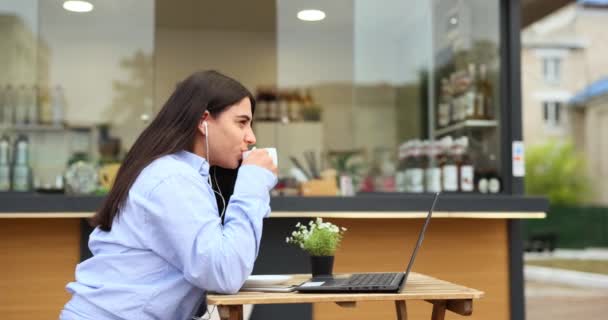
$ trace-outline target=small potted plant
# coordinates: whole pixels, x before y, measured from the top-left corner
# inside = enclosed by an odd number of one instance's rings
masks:
[[[347,229],[343,227],[339,227],[329,222],[323,222],[322,217],[309,222],[308,226],[298,223],[296,225],[296,230],[292,232],[291,237],[286,238],[286,243],[298,246],[309,254],[311,258],[312,273],[313,277],[322,276],[327,276],[332,274],[333,270],[334,255],[342,239],[344,234]]]

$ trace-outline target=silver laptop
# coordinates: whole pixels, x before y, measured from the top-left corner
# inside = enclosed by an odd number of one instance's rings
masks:
[[[298,286],[295,290],[303,293],[359,293],[363,292],[368,293],[389,293],[400,292],[407,282],[407,278],[413,265],[415,258],[424,238],[425,233],[440,193],[436,193],[431,206],[418,237],[418,239],[405,272],[389,273],[357,273],[344,276],[325,276],[313,278],[306,282]]]

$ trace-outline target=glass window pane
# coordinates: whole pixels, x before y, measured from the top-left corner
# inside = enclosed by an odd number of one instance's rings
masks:
[[[22,1],[0,1],[0,85],[4,90],[9,85],[14,89],[19,86],[24,85],[32,86],[36,83],[38,46],[38,0],[24,0]]]
[[[555,81],[559,81],[560,77],[561,59],[556,57],[556,58],[553,59],[553,78]]]
[[[434,53],[434,71],[432,75],[433,99],[435,121],[431,121],[431,137],[440,141],[436,148],[444,155],[436,157],[442,170],[442,181],[449,181],[449,185],[443,185],[443,191],[468,191],[471,187],[462,185],[463,181],[454,183],[458,176],[455,167],[462,169],[462,162],[469,163],[465,167],[468,172],[473,171],[475,183],[473,190],[480,192],[496,192],[495,188],[486,189],[486,182],[495,180],[502,170],[500,160],[500,74],[500,10],[498,1],[461,1],[435,0],[433,9]]]
[[[337,174],[352,178],[355,190],[375,192],[481,191],[479,183],[500,175],[500,73],[499,0],[431,0],[416,2],[401,0],[325,0],[193,1],[176,3],[169,0],[145,1],[112,1],[97,2],[93,11],[85,14],[67,13],[57,1],[30,1],[32,36],[40,40],[34,52],[13,54],[20,57],[35,57],[36,63],[24,63],[15,74],[27,81],[28,73],[38,91],[38,126],[57,130],[51,135],[31,134],[34,172],[43,183],[52,183],[73,155],[83,153],[92,158],[120,158],[115,149],[119,141],[123,155],[180,81],[197,70],[215,69],[239,80],[256,95],[258,102],[254,125],[259,147],[273,146],[278,149],[280,177],[290,189],[284,193],[298,193],[292,170],[300,165],[310,177],[320,177],[323,169],[334,169]],[[315,22],[297,18],[304,8],[323,11],[324,18]],[[441,182],[462,176],[461,169],[468,175],[464,182],[457,179],[445,187]],[[18,118],[29,123],[29,115],[25,113]],[[543,60],[546,71],[551,67]]]
[[[12,143],[20,137],[27,138],[30,157],[28,163],[33,173],[28,189],[61,187],[61,179],[68,165],[77,159],[83,159],[95,164],[100,160],[107,162],[118,161],[145,125],[144,120],[154,112],[154,1],[122,0],[96,1],[91,12],[72,12],[65,9],[62,1],[3,1],[0,5],[0,33],[2,37],[0,55],[9,55],[0,59],[0,87],[18,88],[11,117],[2,117],[5,129],[0,131],[8,136]]]
[[[36,120],[35,95],[38,69],[37,62],[39,54],[44,52],[43,48],[39,49],[38,32],[38,5],[36,0],[26,0],[22,1],[0,1],[0,192],[13,191],[30,191],[32,174],[27,164],[27,150],[28,142],[26,136],[18,135],[16,128],[17,124],[22,127]],[[12,151],[17,145],[21,146],[19,152]]]

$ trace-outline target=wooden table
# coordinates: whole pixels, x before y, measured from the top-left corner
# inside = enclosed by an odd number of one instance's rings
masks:
[[[480,291],[417,273],[410,273],[405,287],[401,293],[383,293],[343,294],[327,293],[323,294],[299,293],[240,292],[234,295],[208,295],[207,300],[209,306],[214,305],[218,307],[220,318],[224,320],[241,320],[243,316],[243,304],[280,304],[333,302],[342,307],[351,308],[355,307],[357,302],[372,301],[395,301],[397,320],[407,320],[406,300],[424,300],[433,304],[432,320],[444,320],[446,309],[461,315],[467,316],[472,314],[473,300],[481,298],[484,294]],[[295,275],[288,283],[293,284],[299,284],[309,279],[311,275]]]

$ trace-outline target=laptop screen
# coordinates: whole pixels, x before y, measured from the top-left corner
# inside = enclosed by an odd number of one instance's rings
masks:
[[[413,265],[417,252],[421,245],[424,238],[424,235],[431,218],[434,209],[440,193],[436,192],[434,198],[430,210],[429,210],[423,226],[419,234],[417,242],[409,262],[407,268],[402,285],[405,283]]]

